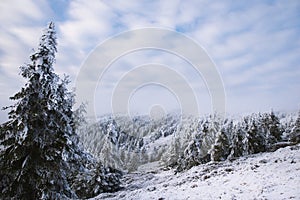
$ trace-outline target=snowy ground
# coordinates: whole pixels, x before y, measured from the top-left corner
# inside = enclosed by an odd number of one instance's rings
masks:
[[[107,194],[101,194],[93,200],[100,199],[121,199],[144,200],[150,199],[161,200],[180,200],[187,199],[191,200],[210,199],[278,199],[300,199],[300,145],[280,149],[271,153],[263,153],[241,158],[232,162],[228,161],[220,163],[210,163],[195,167],[185,172],[175,174],[173,170],[164,171],[162,170],[145,170],[125,175],[123,181],[124,190],[115,193]]]

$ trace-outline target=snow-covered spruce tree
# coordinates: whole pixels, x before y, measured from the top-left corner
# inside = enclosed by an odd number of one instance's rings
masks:
[[[73,122],[76,133],[77,136],[79,137],[85,134],[86,131],[87,133],[88,123],[86,117],[87,111],[86,113],[86,108],[87,104],[82,103],[74,112],[73,110]],[[80,139],[82,139],[81,137]]]
[[[260,132],[262,132],[265,140],[266,150],[270,150],[272,147],[272,145],[282,140],[282,136],[283,130],[281,126],[279,118],[277,117],[273,111],[269,114],[270,113],[265,113],[259,116],[258,117],[258,124],[260,127]]]
[[[93,197],[103,192],[114,192],[120,188],[120,178],[121,174],[120,171],[113,169],[109,167],[105,167],[97,160],[91,157],[91,155],[85,153],[84,156],[78,156],[76,160],[81,160],[81,163],[84,163],[84,168],[78,169],[78,167],[74,169],[68,178],[70,184],[72,189],[74,190],[76,194],[80,199],[84,199]],[[88,124],[86,120],[86,115],[85,104],[83,104],[76,110],[75,110],[73,114],[74,118],[74,126],[76,129],[75,131],[79,134],[84,134],[82,133],[88,131]],[[76,133],[75,136],[79,137]],[[95,142],[99,142],[96,139]]]
[[[290,134],[294,126],[296,120],[292,114],[290,114],[282,116],[281,127],[283,131],[282,135],[281,138],[282,136],[282,141],[284,142],[288,142],[290,138]]]
[[[68,134],[72,130],[70,114],[64,111],[69,109],[67,104],[65,108],[63,103],[69,103],[66,96],[65,102],[61,102],[58,91],[62,84],[58,84],[59,78],[53,71],[53,66],[56,50],[56,39],[55,35],[54,24],[50,23],[47,29],[41,38],[37,51],[30,56],[31,63],[25,66],[21,67],[21,75],[28,80],[24,87],[10,99],[17,101],[16,105],[10,106],[9,121],[1,126],[1,143],[4,147],[4,151],[1,152],[1,176],[8,176],[10,180],[1,187],[2,191],[1,194],[3,198],[26,199],[47,199],[74,198],[76,196],[69,186],[66,175],[67,165],[62,156],[71,142]]]
[[[208,153],[208,152],[211,148],[211,146],[215,143],[215,139],[218,132],[220,131],[223,124],[223,122],[220,117],[216,114],[212,114],[214,115],[211,115],[207,118],[205,123],[203,124],[201,129],[202,129],[203,136],[202,137],[203,139],[201,145],[204,152]]]
[[[245,126],[246,131],[244,136],[243,143],[244,150],[243,154],[246,155],[253,154],[261,152],[264,152],[266,149],[265,144],[265,140],[261,133],[257,124],[259,123],[256,120],[255,116],[252,116],[244,118]]]
[[[269,143],[273,143],[280,142],[282,139],[282,135],[283,131],[281,126],[279,117],[272,111],[269,116],[269,126],[270,134]],[[300,124],[300,121],[299,122]]]
[[[73,121],[73,116],[72,107],[74,102],[73,94],[66,89],[67,79],[61,80],[54,72],[53,65],[55,60],[56,46],[56,35],[53,22],[49,24],[41,38],[38,49],[30,57],[31,63],[21,67],[21,75],[28,81],[23,88],[10,99],[17,101],[14,105],[10,107],[9,117],[9,121],[0,126],[0,144],[2,147],[0,154],[0,187],[1,191],[0,196],[1,199],[65,199],[86,198],[83,196],[77,196],[75,191],[71,188],[72,183],[70,178],[80,172],[86,171],[85,166],[92,163],[88,157],[78,146],[78,142]],[[115,184],[118,188],[118,180]],[[114,176],[108,178],[114,179]],[[92,187],[96,185],[87,185]]]
[[[218,125],[215,120],[215,118],[210,118],[203,120],[198,121],[197,124],[193,124],[189,129],[189,131],[183,130],[184,131],[183,135],[187,135],[186,136],[187,143],[186,141],[183,146],[182,144],[183,151],[182,155],[178,158],[176,166],[178,171],[186,170],[191,168],[200,164],[206,163],[210,161],[210,157],[209,150],[211,149],[211,145],[214,143],[214,139],[215,131],[217,131]],[[188,127],[192,124],[187,124]]]
[[[183,154],[181,158],[179,158],[178,162],[179,166],[177,167],[177,171],[186,170],[184,169],[189,169],[194,166],[196,166],[202,163],[203,153],[201,147],[202,138],[201,138],[199,134],[195,133],[192,140],[190,141],[188,145],[184,150]]]
[[[229,154],[230,154],[229,147],[229,141],[224,129],[223,127],[221,130],[221,131],[218,132],[216,137],[215,142],[212,146],[212,147],[209,153],[210,153],[211,159],[213,161],[222,161],[226,160]]]
[[[300,143],[300,112],[299,110],[298,116],[294,124],[288,137],[289,137],[289,141],[293,143]]]
[[[233,159],[239,157],[243,155],[243,139],[245,135],[246,130],[245,132],[243,125],[242,127],[241,123],[239,123],[234,126],[232,131],[230,135],[230,153],[228,157],[229,159]]]
[[[166,151],[162,158],[162,160],[165,166],[170,167],[172,168],[177,166],[178,163],[177,163],[180,156],[183,155],[182,149],[180,141],[180,137],[175,135],[174,136],[171,141],[169,148]]]

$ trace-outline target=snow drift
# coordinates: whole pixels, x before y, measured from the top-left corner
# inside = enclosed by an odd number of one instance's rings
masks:
[[[103,193],[92,200],[103,199],[111,200],[122,199],[141,199],[146,200],[150,199],[163,200],[180,200],[187,199],[191,200],[208,199],[300,199],[300,192],[299,188],[300,182],[300,145],[281,148],[274,152],[256,154],[243,157],[233,161],[212,162],[194,167],[184,172],[176,174],[173,169],[165,171],[161,168],[154,171],[152,167],[147,171],[147,167],[143,167],[143,171],[137,171],[133,173],[125,175],[122,180],[123,190],[116,193]]]

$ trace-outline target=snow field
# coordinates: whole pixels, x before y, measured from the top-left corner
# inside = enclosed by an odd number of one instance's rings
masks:
[[[286,147],[270,153],[262,153],[240,158],[236,160],[216,163],[212,162],[194,167],[189,170],[175,174],[173,170],[167,170],[159,169],[153,170],[153,167],[148,171],[144,168],[140,171],[125,175],[123,179],[123,190],[116,193],[104,193],[93,199],[117,199],[146,200],[150,199],[163,200],[183,200],[187,199],[191,200],[208,199],[237,199],[241,200],[254,199],[260,200],[269,199],[275,200],[294,199],[300,199],[300,144],[296,146]]]

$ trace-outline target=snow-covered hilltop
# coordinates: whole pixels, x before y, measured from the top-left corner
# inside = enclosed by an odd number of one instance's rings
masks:
[[[300,199],[300,144],[283,148],[273,152],[263,153],[242,157],[234,161],[212,162],[194,167],[189,170],[179,173],[175,173],[173,169],[165,171],[161,169],[146,171],[148,170],[139,171],[123,176],[123,190],[116,193],[104,193],[93,199],[101,199],[129,199],[133,200],[141,199],[146,200],[150,199],[163,200],[182,200],[187,199],[191,200],[208,199],[278,199]]]

